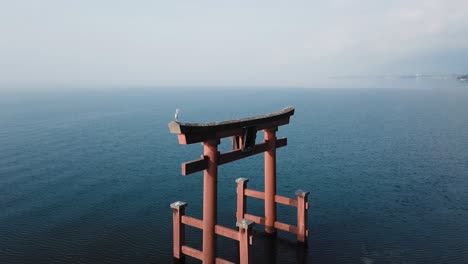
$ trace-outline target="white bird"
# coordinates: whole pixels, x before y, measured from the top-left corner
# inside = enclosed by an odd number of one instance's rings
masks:
[[[174,115],[175,121],[180,121],[178,120],[179,116],[179,111],[181,110],[177,109],[176,110],[176,111]]]

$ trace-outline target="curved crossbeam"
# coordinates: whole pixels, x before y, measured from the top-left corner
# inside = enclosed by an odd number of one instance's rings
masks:
[[[245,128],[250,127],[254,127],[258,130],[273,128],[275,128],[279,126],[288,124],[290,118],[294,113],[294,107],[288,107],[276,112],[258,116],[245,118],[241,119],[218,122],[200,123],[182,123],[173,121],[168,124],[170,133],[178,134],[179,138],[179,144],[189,144],[213,140],[218,140],[223,138],[242,134]]]

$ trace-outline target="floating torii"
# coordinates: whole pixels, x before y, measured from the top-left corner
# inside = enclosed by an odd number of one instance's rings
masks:
[[[295,109],[291,106],[280,111],[264,115],[235,120],[207,123],[181,123],[177,121],[173,121],[168,124],[170,132],[178,135],[178,144],[185,144],[202,143],[204,151],[200,159],[182,163],[182,176],[204,170],[203,207],[203,220],[184,215],[187,203],[179,201],[171,204],[173,211],[173,255],[175,259],[183,260],[186,255],[202,260],[203,264],[226,263],[233,263],[215,256],[216,248],[215,235],[221,235],[239,241],[239,248],[240,264],[248,264],[248,248],[252,241],[250,234],[251,227],[253,223],[264,225],[266,234],[275,234],[277,229],[297,234],[297,240],[301,243],[306,243],[308,234],[307,224],[308,192],[300,190],[296,192],[297,199],[287,198],[276,194],[276,149],[287,145],[287,138],[276,139],[276,133],[279,126],[288,124]],[[240,178],[236,180],[237,186],[237,202],[236,225],[240,230],[230,229],[217,224],[217,178],[218,166],[257,154],[264,152],[264,192],[247,189],[248,178]],[[297,207],[297,225],[290,225],[276,221],[276,203]],[[184,225],[192,226],[203,230],[203,245],[201,251],[185,245]],[[246,213],[246,196],[264,200],[264,216],[260,217]],[[218,147],[221,138],[232,137],[233,150],[225,153],[218,152]],[[264,142],[255,144],[256,135],[261,129],[264,133]]]

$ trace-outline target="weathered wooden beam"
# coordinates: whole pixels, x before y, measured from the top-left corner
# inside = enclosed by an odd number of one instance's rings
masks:
[[[199,250],[192,248],[188,246],[183,245],[182,248],[182,253],[191,257],[201,260],[203,260],[203,252]]]
[[[264,200],[265,198],[265,193],[263,192],[258,191],[250,189],[245,189],[245,195],[249,197],[253,197],[255,198]]]
[[[227,260],[220,258],[216,258],[215,260],[215,264],[236,264],[233,262],[231,262]]]
[[[298,230],[296,226],[291,225],[284,223],[276,221],[274,223],[274,227],[277,229],[288,232],[295,234],[297,234]]]
[[[267,144],[265,143],[260,143],[255,145],[254,150],[250,152],[244,152],[240,149],[227,152],[220,155],[219,162],[220,165],[228,163],[237,160],[254,155],[264,152],[267,150]]]
[[[275,202],[278,203],[295,207],[299,206],[297,200],[290,198],[282,196],[276,195],[275,196]]]
[[[183,215],[181,220],[182,220],[181,222],[186,225],[194,227],[199,229],[203,229],[203,221],[199,219],[192,217],[184,215]]]
[[[215,232],[218,236],[219,235],[239,241],[240,238],[239,231],[219,225],[215,225]]]
[[[222,165],[230,162],[244,158],[261,153],[267,151],[267,145],[265,142],[257,144],[252,152],[244,152],[240,149],[220,154],[219,158],[218,165]],[[208,158],[202,155],[200,159],[182,163],[181,168],[182,166],[182,175],[185,176],[197,172],[202,171],[206,169],[208,165]],[[276,141],[276,148],[283,147],[287,145],[287,138],[281,138]]]
[[[207,157],[202,155],[200,159],[192,161],[182,163],[182,175],[185,176],[193,173],[196,172],[205,170],[208,166],[208,159]]]
[[[254,150],[250,152],[244,152],[241,150],[235,150],[221,154],[219,160],[219,165],[225,164],[233,161],[248,157],[254,155],[262,153],[268,150],[268,144],[265,142],[255,145],[255,146]],[[283,147],[287,145],[287,138],[281,138],[276,141],[276,148],[278,148]]]
[[[280,138],[276,140],[276,146],[274,147],[279,148],[286,146],[287,144],[287,138]]]
[[[274,222],[274,227],[277,229],[295,234],[299,233],[298,232],[298,228],[296,226],[292,225],[291,225],[277,221]],[[257,216],[250,214],[245,214],[244,218],[252,221],[258,224],[265,225],[265,218],[263,217]]]
[[[281,111],[259,116],[252,117],[236,120],[218,122],[202,123],[182,123],[173,121],[168,124],[170,132],[178,135],[179,144],[189,144],[211,140],[215,140],[226,137],[242,134],[243,129],[247,127],[254,127],[258,130],[268,129],[288,124],[290,118],[294,113],[294,107],[287,107]]]
[[[250,214],[245,214],[244,217],[245,219],[250,220],[256,223],[257,224],[265,225],[265,219],[266,218],[257,216]]]

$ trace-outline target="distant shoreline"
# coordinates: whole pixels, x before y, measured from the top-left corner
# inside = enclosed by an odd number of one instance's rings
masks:
[[[443,80],[454,79],[462,81],[468,81],[468,74],[405,74],[401,75],[358,75],[336,76],[331,76],[331,78],[336,79],[434,79]]]

